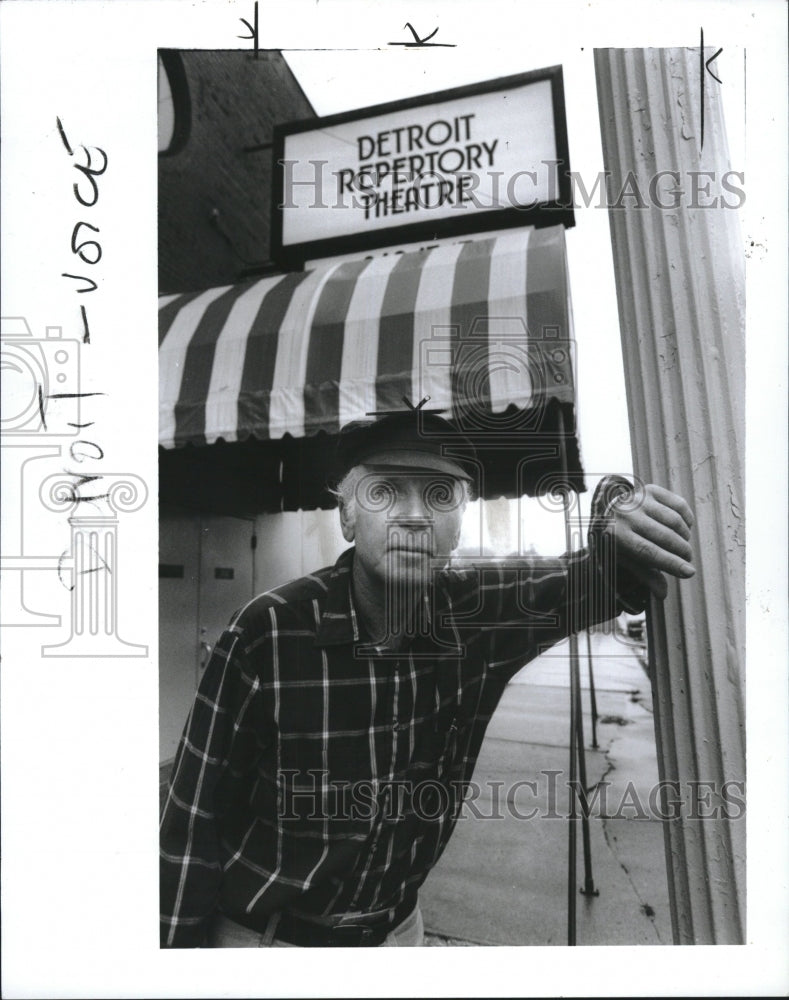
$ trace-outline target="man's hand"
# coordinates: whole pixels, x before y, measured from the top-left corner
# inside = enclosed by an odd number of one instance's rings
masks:
[[[613,520],[612,532],[614,539],[616,560],[636,579],[647,586],[656,597],[663,599],[668,591],[663,572],[681,578],[693,577],[695,570],[691,564],[692,552],[689,542],[694,517],[687,503],[679,496],[659,486],[649,484],[635,489],[630,496],[614,500],[609,509],[609,515]]]

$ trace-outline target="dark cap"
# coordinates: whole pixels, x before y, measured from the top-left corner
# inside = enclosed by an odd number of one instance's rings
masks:
[[[411,467],[417,469],[427,469],[470,481],[476,477],[475,452],[473,444],[435,411],[415,408],[387,413],[374,419],[353,421],[342,427],[337,446],[337,476],[341,478],[353,467],[361,464]]]

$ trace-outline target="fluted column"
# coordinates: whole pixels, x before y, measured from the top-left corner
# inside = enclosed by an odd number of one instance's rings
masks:
[[[61,575],[70,575],[71,605],[71,634],[64,643],[42,646],[42,655],[49,657],[138,657],[147,655],[147,646],[126,641],[118,635],[118,581],[121,565],[118,554],[118,512],[134,512],[143,506],[147,498],[147,487],[140,477],[127,474],[102,474],[97,480],[101,487],[93,495],[80,493],[73,476],[57,474],[43,480],[40,496],[44,506],[53,511],[70,510],[71,554],[63,559],[59,568]]]
[[[739,801],[745,776],[744,649],[744,254],[737,215],[739,179],[729,174],[728,189],[722,180],[729,168],[719,85],[704,68],[699,49],[597,49],[595,58],[605,169],[610,172],[609,212],[636,475],[686,496],[696,514],[692,540],[697,576],[681,583],[672,580],[667,600],[650,608],[650,647],[659,766],[665,785],[666,849],[675,941],[679,943],[742,943],[745,926],[745,818]]]

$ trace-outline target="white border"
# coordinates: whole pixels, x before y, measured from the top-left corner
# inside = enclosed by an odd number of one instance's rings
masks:
[[[639,949],[424,949],[402,957],[388,952],[318,953],[306,962],[291,952],[160,952],[157,939],[156,810],[156,510],[152,501],[124,526],[121,631],[150,647],[150,658],[128,661],[38,660],[39,635],[28,629],[6,630],[3,639],[3,996],[12,997],[482,995],[756,995],[787,990],[786,709],[786,239],[786,89],[785,8],[781,2],[654,2],[474,3],[262,2],[260,43],[269,48],[380,48],[413,20],[464,48],[473,63],[481,53],[521,53],[524,69],[563,61],[560,53],[613,45],[696,45],[701,24],[709,44],[748,48],[748,157],[746,233],[758,245],[748,263],[748,557],[749,945],[741,948],[671,948],[656,954]],[[74,294],[60,276],[69,263],[68,240],[75,217],[70,167],[55,131],[57,114],[75,141],[104,146],[111,158],[100,209],[106,268],[92,316],[93,342],[85,364],[87,384],[111,394],[110,404],[94,413],[107,469],[143,475],[156,498],[156,122],[156,47],[243,48],[241,17],[251,18],[253,2],[21,1],[2,5],[2,315],[24,315],[39,337],[46,326],[75,324]],[[417,68],[405,83],[413,94],[453,85],[449,80],[428,84]],[[463,60],[434,49],[434,55],[462,76]]]

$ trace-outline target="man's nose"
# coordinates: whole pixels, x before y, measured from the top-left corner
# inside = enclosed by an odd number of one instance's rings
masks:
[[[415,525],[421,524],[426,525],[432,521],[431,511],[426,504],[420,491],[408,491],[399,496],[390,516],[399,523],[411,522]]]

